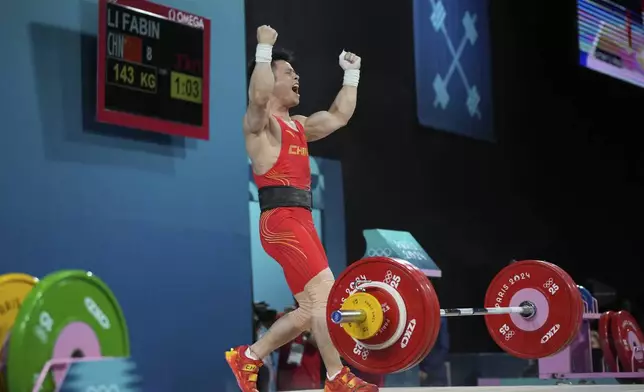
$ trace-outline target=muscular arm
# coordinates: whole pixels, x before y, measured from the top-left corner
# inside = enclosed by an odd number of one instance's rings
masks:
[[[329,135],[347,124],[355,111],[357,99],[357,87],[344,85],[339,92],[330,108],[326,111],[322,111],[315,113],[309,117],[299,116],[294,116],[294,119],[299,121],[303,124],[308,141],[313,141],[321,139]]]
[[[340,128],[346,125],[355,111],[357,99],[357,89],[360,73],[361,58],[353,53],[347,52],[343,50],[339,57],[339,64],[345,71],[342,90],[339,92],[329,110],[315,113],[307,118],[300,116],[298,120],[303,124],[308,141],[313,141],[321,139],[329,135]]]
[[[265,127],[268,121],[268,102],[273,90],[274,82],[274,77],[270,63],[257,63],[250,78],[249,87],[249,104],[243,122],[243,128],[245,133],[251,133],[255,134],[261,132]]]

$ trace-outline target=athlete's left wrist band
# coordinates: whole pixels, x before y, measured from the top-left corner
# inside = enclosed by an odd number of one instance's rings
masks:
[[[257,63],[271,63],[272,59],[272,50],[273,46],[268,44],[258,44],[256,48],[255,61]]]
[[[348,69],[344,71],[343,85],[357,87],[359,83],[360,77],[360,70],[356,69]]]

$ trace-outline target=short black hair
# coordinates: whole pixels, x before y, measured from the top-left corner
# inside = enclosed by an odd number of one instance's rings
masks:
[[[294,56],[292,52],[285,49],[279,48],[273,48],[271,66],[275,66],[274,65],[276,61],[284,61],[288,62],[292,64],[295,60]],[[249,82],[256,65],[253,53],[253,57],[248,66],[247,80]]]

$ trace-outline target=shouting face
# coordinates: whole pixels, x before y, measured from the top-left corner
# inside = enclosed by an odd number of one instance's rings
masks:
[[[289,108],[297,106],[300,100],[299,89],[299,77],[289,62],[281,60],[274,62],[273,69],[275,80],[273,92],[274,98],[281,104]]]

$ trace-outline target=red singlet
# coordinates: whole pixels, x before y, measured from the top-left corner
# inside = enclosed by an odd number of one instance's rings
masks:
[[[308,282],[319,273],[328,267],[328,261],[324,250],[315,228],[311,212],[305,208],[297,207],[281,207],[266,211],[261,214],[259,227],[261,240],[264,250],[282,266],[286,280],[292,293],[297,294],[301,293]],[[303,126],[299,122],[294,121],[297,129],[293,129],[279,117],[275,116],[281,131],[281,146],[280,153],[276,162],[268,172],[262,175],[253,175],[258,188],[269,186],[290,186],[302,189],[310,190],[311,182],[308,148]]]

